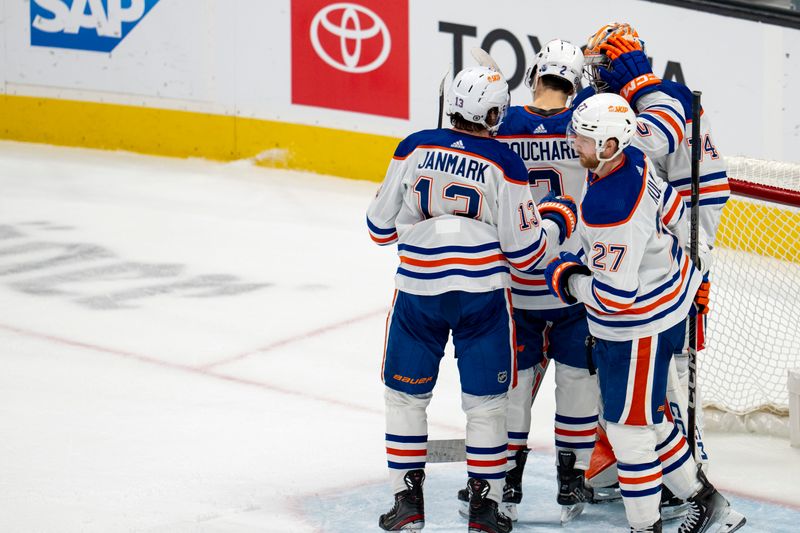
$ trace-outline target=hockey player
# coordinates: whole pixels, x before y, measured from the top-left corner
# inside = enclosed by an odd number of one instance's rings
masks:
[[[584,482],[584,472],[588,467],[595,439],[598,416],[598,393],[596,376],[589,369],[586,342],[589,336],[585,307],[579,304],[568,305],[551,295],[544,279],[544,268],[539,268],[530,273],[512,272],[511,280],[518,349],[519,386],[510,392],[507,422],[509,439],[508,469],[503,497],[504,512],[513,519],[517,518],[516,506],[522,499],[522,477],[528,450],[527,444],[531,423],[531,404],[536,395],[550,359],[555,360],[556,384],[555,440],[558,487],[557,502],[563,506],[561,521],[566,523],[582,511],[584,503],[591,495]],[[525,83],[532,90],[533,105],[511,107],[496,136],[519,154],[527,166],[529,183],[534,202],[540,201],[549,194],[581,197],[587,174],[565,136],[572,114],[567,102],[575,96],[583,71],[583,53],[577,46],[562,40],[553,40],[544,45],[526,74]],[[582,256],[583,252],[578,239],[570,239],[563,249]],[[461,490],[459,497],[466,500],[466,491]]]
[[[639,125],[632,144],[640,148],[651,157],[655,174],[671,183],[690,208],[691,182],[691,90],[682,84],[667,80],[661,80],[654,76],[637,31],[628,24],[614,23],[602,27],[589,39],[585,53],[588,73],[594,88],[584,92],[580,100],[595,91],[621,93],[637,110]],[[699,243],[702,248],[713,246],[723,207],[729,196],[729,189],[725,163],[714,142],[709,121],[701,110],[701,134]],[[682,348],[676,355],[668,386],[669,414],[686,435],[685,417],[688,405],[688,335]],[[698,387],[698,415],[696,419],[696,443],[698,459],[705,464],[708,460],[702,438],[702,411]],[[693,314],[686,320],[697,320],[698,344],[698,350],[703,349],[707,305],[701,305],[699,321]],[[677,105],[666,102],[648,106],[653,97],[648,95],[655,92],[667,94],[677,101]],[[679,511],[682,506],[665,491],[665,501],[672,505],[665,507],[665,518]],[[707,274],[700,288],[707,301],[710,284]]]
[[[453,128],[422,131],[411,135],[399,143],[383,183],[367,212],[367,224],[373,240],[382,246],[397,242],[400,265],[395,276],[397,292],[388,318],[382,377],[385,385],[386,445],[391,486],[395,495],[394,507],[380,517],[379,526],[386,531],[416,531],[424,526],[423,484],[427,445],[427,410],[448,336],[452,332],[462,388],[462,406],[467,416],[466,441],[469,499],[469,532],[506,533],[512,529],[511,521],[498,511],[506,468],[507,438],[506,421],[507,391],[516,382],[515,345],[508,278],[511,266],[528,272],[544,262],[548,243],[570,235],[576,224],[575,204],[571,199],[557,198],[537,208],[531,197],[525,166],[516,154],[492,137],[503,120],[508,106],[508,86],[501,74],[486,67],[466,68],[456,76],[448,92],[447,109]]]
[[[580,206],[582,229],[579,235],[587,261],[585,265],[575,254],[564,252],[547,265],[545,276],[550,290],[565,303],[582,302],[586,307],[590,331],[596,340],[592,355],[598,371],[607,434],[618,461],[619,483],[631,532],[662,532],[659,504],[662,482],[692,506],[678,532],[699,533],[711,530],[733,532],[746,523],[696,466],[683,435],[664,418],[664,400],[670,358],[683,343],[686,318],[704,275],[681,248],[686,244],[688,230],[682,198],[669,184],[654,175],[651,162],[642,151],[630,145],[636,131],[636,117],[628,101],[616,94],[599,94],[578,105],[573,114],[574,146],[582,165],[591,170]]]

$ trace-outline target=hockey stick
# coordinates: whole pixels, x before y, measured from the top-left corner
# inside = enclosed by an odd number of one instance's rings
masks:
[[[459,439],[437,440],[428,440],[427,447],[427,463],[466,462],[465,439]],[[531,401],[531,406],[534,403],[547,369],[549,359],[545,358],[542,362],[534,366],[533,385]]]
[[[478,63],[481,66],[490,68],[496,71],[502,75],[502,72],[497,64],[488,52],[479,47],[475,47],[471,49],[471,54]]]
[[[699,166],[701,149],[700,132],[700,110],[701,92],[693,90],[692,99],[691,190],[690,233],[690,254],[693,264],[698,265],[699,211]],[[687,439],[693,458],[696,451],[696,411],[697,367],[697,323],[699,314],[689,320],[689,336],[688,359],[689,375],[688,380]]]

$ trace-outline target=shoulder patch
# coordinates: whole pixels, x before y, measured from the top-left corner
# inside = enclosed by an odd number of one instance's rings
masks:
[[[643,154],[636,149],[627,148],[624,152],[626,156],[626,160],[622,167],[613,173],[589,185],[581,206],[581,217],[588,226],[610,226],[622,224],[628,220],[639,204],[645,189],[644,164]]]

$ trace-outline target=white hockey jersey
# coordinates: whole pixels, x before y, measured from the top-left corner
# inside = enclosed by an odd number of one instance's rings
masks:
[[[701,108],[700,141],[701,145],[699,171],[700,169],[699,212],[700,229],[708,245],[713,245],[723,208],[730,195],[726,162],[717,148],[712,136],[710,121]],[[676,99],[681,105],[685,120],[683,141],[676,146],[674,151],[661,157],[653,156],[653,164],[658,175],[668,181],[679,193],[689,208],[691,204],[691,150],[692,121],[691,92],[685,85],[670,81],[662,81],[661,90]],[[645,146],[641,145],[642,131],[641,124],[633,143],[650,155]]]
[[[482,292],[509,287],[509,265],[524,271],[536,269],[547,257],[548,234],[557,242],[558,228],[552,221],[541,219],[531,196],[525,167],[520,158],[503,144],[493,139],[445,129],[419,131],[409,136],[398,145],[382,185],[367,211],[367,224],[372,240],[381,246],[398,242],[399,267],[395,279],[398,290],[420,295],[433,295],[455,290]]]
[[[629,147],[624,150],[624,160],[607,175],[601,178],[591,175],[581,203],[582,230],[580,237],[592,276],[574,275],[569,279],[569,292],[586,305],[590,332],[598,338],[615,341],[625,341],[662,332],[685,319],[703,277],[682,248],[688,237],[687,211],[677,191],[653,173],[649,159],[637,148]]]
[[[500,127],[496,138],[505,143],[521,157],[527,168],[529,183],[533,200],[538,203],[551,191],[558,195],[570,195],[577,201],[581,198],[586,182],[587,170],[580,165],[579,158],[567,139],[566,132],[572,117],[572,107],[551,113],[545,113],[527,106],[515,106],[510,108],[506,117]],[[515,308],[526,309],[554,309],[568,306],[551,294],[544,279],[544,267],[528,273],[511,271],[512,302]],[[564,242],[561,249],[582,256],[583,252],[579,239],[574,237]],[[581,230],[579,221],[576,232]]]
[[[661,178],[668,181],[680,194],[688,208],[691,202],[691,161],[692,99],[691,91],[685,85],[667,80],[662,80],[659,90],[642,96],[637,102],[637,131],[631,144],[646,153],[652,162],[654,172]],[[701,141],[699,219],[701,232],[704,239],[709,245],[713,244],[723,208],[730,194],[727,173],[727,166],[712,137],[710,122],[701,109]],[[594,94],[594,90],[590,87],[582,91],[575,100],[573,106]]]

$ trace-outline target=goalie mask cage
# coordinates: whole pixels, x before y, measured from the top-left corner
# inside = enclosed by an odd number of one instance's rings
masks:
[[[699,357],[699,382],[707,429],[745,430],[788,436],[788,370],[800,368],[800,165],[733,157],[728,159],[731,196],[723,211],[716,239],[711,279],[711,308],[707,329],[707,348]]]

